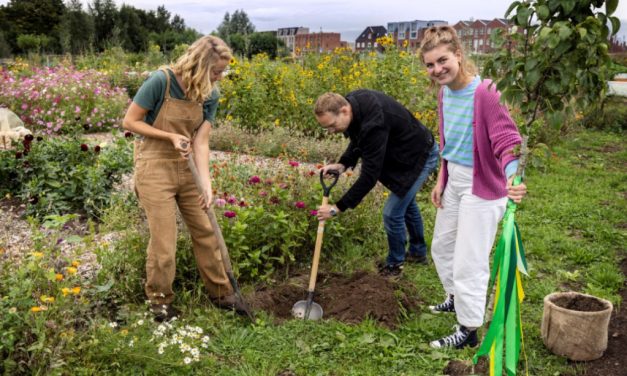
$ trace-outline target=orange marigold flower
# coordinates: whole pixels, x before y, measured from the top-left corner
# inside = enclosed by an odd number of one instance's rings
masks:
[[[47,307],[45,306],[33,306],[35,307],[31,307],[31,312],[35,313],[38,312],[47,310]]]
[[[61,289],[63,296],[67,296],[70,292],[70,289],[66,287]]]
[[[68,273],[68,274],[73,275],[77,273],[77,269],[74,267],[67,267],[66,269]]]
[[[77,286],[71,289],[72,294],[74,295],[78,295],[80,293],[81,289],[81,287]]]
[[[71,263],[72,266],[77,268],[80,264],[80,262],[75,260]]]

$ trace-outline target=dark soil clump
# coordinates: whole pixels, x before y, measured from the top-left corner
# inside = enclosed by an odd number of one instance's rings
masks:
[[[443,375],[454,376],[481,375],[489,375],[489,360],[485,357],[480,357],[476,366],[475,364],[473,369],[472,361],[451,360],[446,366],[443,371]]]
[[[600,301],[596,299],[589,297],[583,296],[569,297],[563,296],[565,297],[560,297],[553,300],[556,305],[563,308],[576,311],[587,312],[596,312],[605,310],[607,307]]]
[[[324,313],[324,319],[333,318],[339,321],[353,324],[358,323],[369,317],[384,326],[390,328],[395,328],[404,310],[414,309],[418,304],[415,290],[407,283],[400,281],[392,281],[376,274],[361,271],[349,276],[334,273],[330,274],[319,274],[314,301],[322,306]],[[286,283],[257,291],[247,299],[255,310],[262,310],[273,313],[278,319],[288,319],[292,318],[291,308],[297,301],[306,299],[306,293],[309,275],[301,275],[290,279]]]

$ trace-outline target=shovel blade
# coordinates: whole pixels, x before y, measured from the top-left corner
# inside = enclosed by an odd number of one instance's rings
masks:
[[[311,302],[309,310],[309,315],[307,315],[307,308],[308,302],[306,300],[302,300],[295,303],[292,309],[292,313],[295,318],[313,320],[318,320],[322,318],[323,314],[323,310],[321,306],[315,302]]]

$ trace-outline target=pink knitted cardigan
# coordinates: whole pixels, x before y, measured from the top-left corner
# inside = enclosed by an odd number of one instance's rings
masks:
[[[492,80],[483,80],[476,89],[474,98],[473,127],[473,175],[472,194],[487,200],[493,200],[507,196],[506,184],[505,167],[508,163],[518,158],[512,152],[513,148],[521,143],[521,138],[517,128],[506,106],[500,102],[500,93],[496,89],[495,85],[490,86]],[[441,89],[438,96],[439,129],[440,139],[440,150],[443,150],[445,142],[442,104],[443,90]],[[445,187],[448,177],[446,160],[442,160],[442,169],[443,187]]]

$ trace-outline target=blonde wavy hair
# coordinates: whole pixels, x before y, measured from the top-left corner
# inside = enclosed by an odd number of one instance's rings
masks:
[[[421,42],[420,49],[420,58],[424,64],[424,54],[440,46],[444,45],[448,47],[449,51],[456,53],[459,51],[461,55],[460,73],[465,77],[471,77],[477,74],[477,69],[473,62],[467,58],[462,44],[454,28],[447,25],[440,26],[434,26],[427,29]]]
[[[232,51],[223,40],[215,36],[207,35],[196,40],[176,62],[172,67],[172,71],[177,75],[181,75],[187,99],[198,102],[202,102],[210,96],[215,84],[211,80],[211,73],[213,68],[219,61],[224,60],[228,62],[232,59]]]

